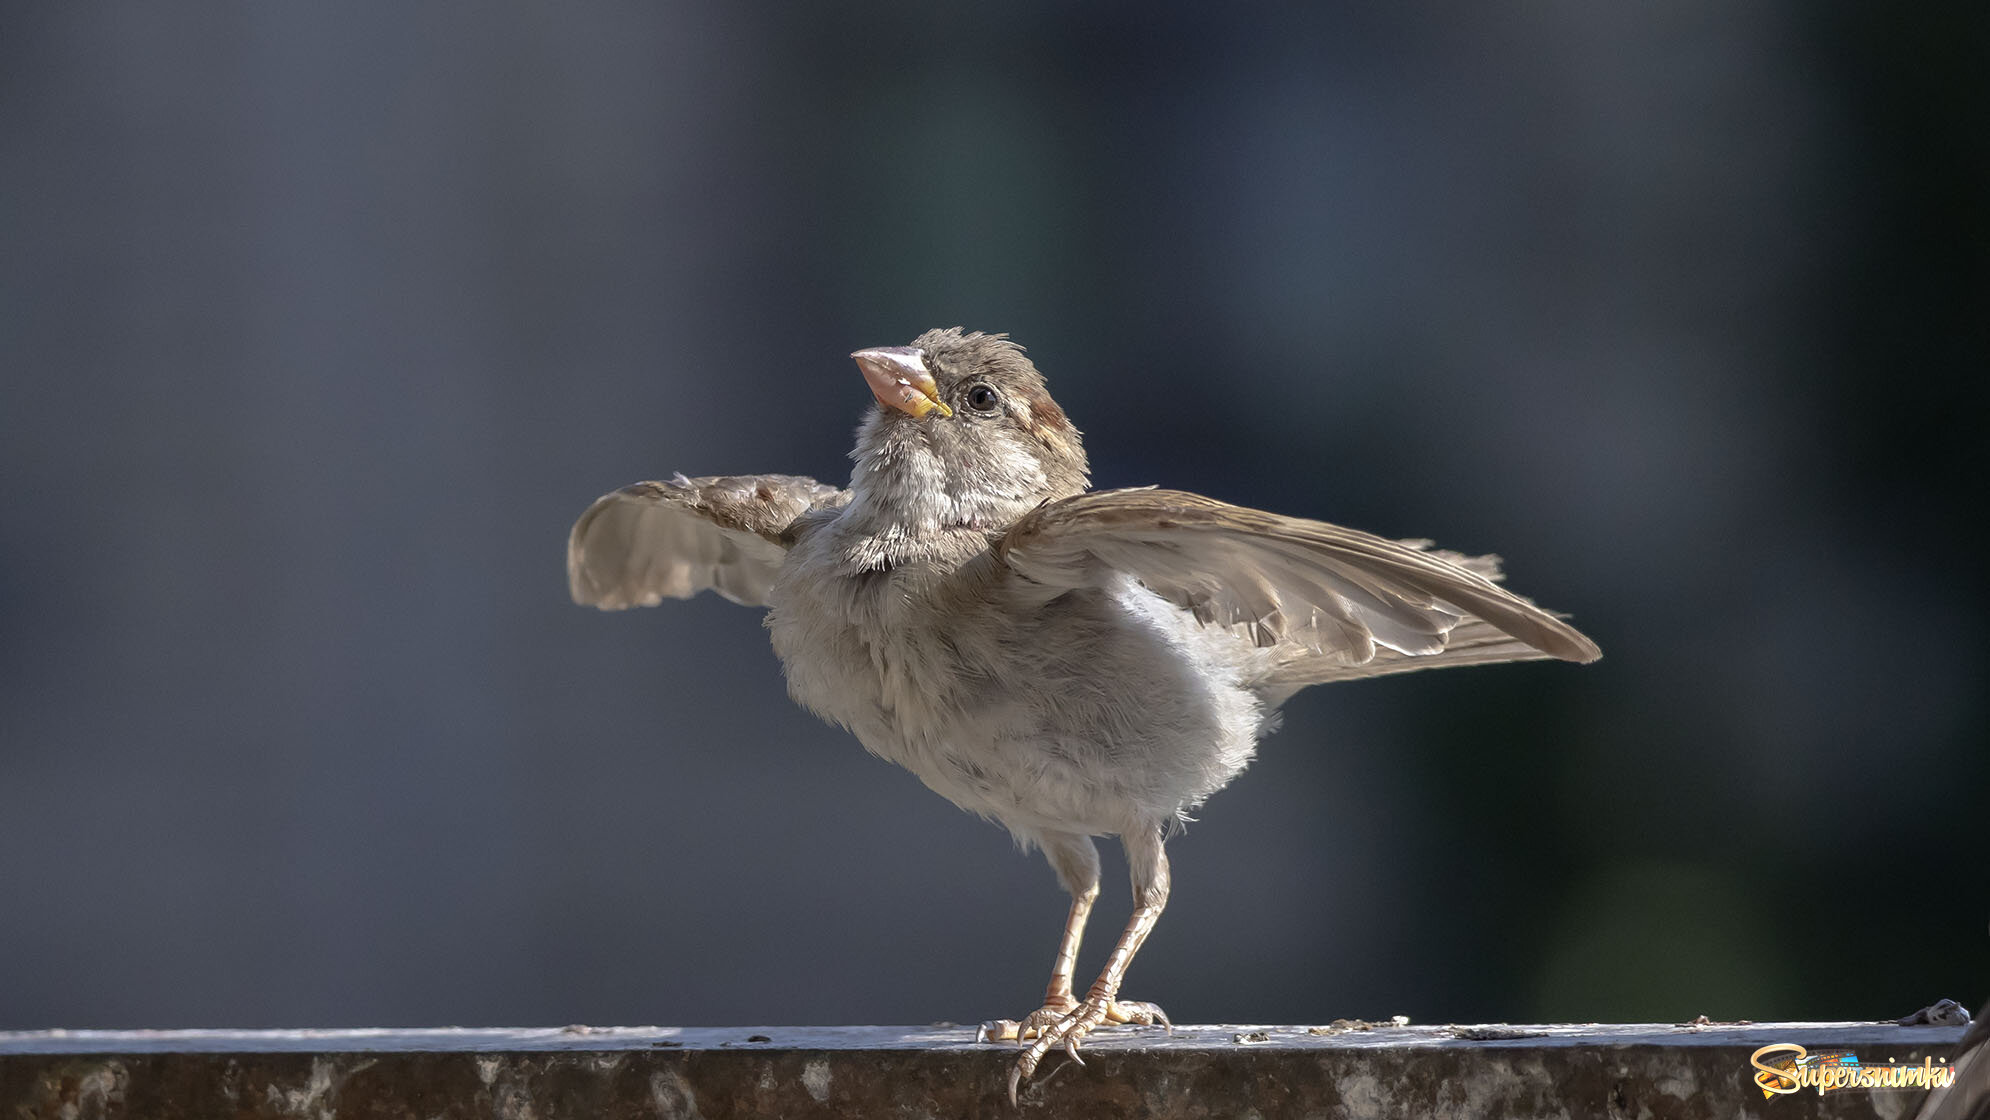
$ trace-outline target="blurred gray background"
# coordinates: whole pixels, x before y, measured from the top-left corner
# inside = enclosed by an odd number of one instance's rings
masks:
[[[1876,1018],[1990,991],[1981,815],[1987,794],[1981,460],[1990,234],[1986,11],[1981,4],[1388,5],[1213,12],[1190,4],[766,5],[4,5],[0,17],[0,1027],[917,1022],[1015,1016],[1036,1006],[1065,904],[1046,866],[790,704],[756,613],[712,598],[608,616],[567,603],[563,535],[596,494],[668,473],[788,471],[839,481],[867,394],[846,353],[948,324],[1013,333],[1089,437],[1098,485],[1157,483],[1506,558],[1515,588],[1574,615],[1608,654],[1597,666],[1529,665],[1418,675],[1304,693],[1256,764],[1171,845],[1177,890],[1126,989],[1188,1021]],[[1115,848],[1097,929],[1115,929],[1129,908]]]

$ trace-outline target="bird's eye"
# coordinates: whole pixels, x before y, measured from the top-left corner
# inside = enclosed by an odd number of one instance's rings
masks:
[[[979,411],[992,411],[999,403],[999,395],[993,387],[985,384],[976,384],[968,390],[965,399],[969,407]]]

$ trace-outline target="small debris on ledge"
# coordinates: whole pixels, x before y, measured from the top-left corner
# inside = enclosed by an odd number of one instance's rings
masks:
[[[414,1120],[501,1116],[703,1118],[978,1117],[1009,1120],[1007,1080],[1018,1050],[1014,1044],[977,1043],[964,1027],[555,1028],[518,1030],[79,1031],[0,1032],[0,1116],[10,1120],[201,1120],[222,1114],[240,1120],[345,1115]],[[1244,1114],[1317,1116],[1588,1115],[1717,1118],[1763,1115],[1763,1095],[1751,1082],[1750,1056],[1771,1043],[1853,1052],[1883,1061],[1944,1063],[1963,1034],[1960,1026],[1883,1023],[1420,1025],[1399,1017],[1385,1023],[1343,1019],[1327,1026],[1232,1025],[1104,1028],[1085,1041],[1085,1066],[1053,1060],[1024,1089],[1021,1114],[1170,1120]],[[1801,1092],[1774,1101],[1775,1120],[1873,1114],[1871,1094]],[[1889,1114],[1911,1114],[1919,1095],[1888,1094]]]

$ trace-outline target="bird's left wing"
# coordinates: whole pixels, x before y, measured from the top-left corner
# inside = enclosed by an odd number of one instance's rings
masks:
[[[569,588],[575,603],[609,609],[656,605],[663,597],[686,598],[708,588],[741,605],[765,606],[765,596],[786,555],[794,522],[806,512],[848,504],[849,493],[805,477],[769,474],[641,482],[602,496],[581,515],[570,532],[568,555]]]
[[[1368,674],[1351,671],[1393,659],[1416,659],[1432,664],[1548,657],[1587,662],[1601,656],[1597,646],[1564,620],[1493,584],[1491,558],[1471,559],[1429,550],[1425,542],[1398,542],[1338,526],[1238,507],[1179,490],[1137,489],[1086,493],[1044,504],[1019,520],[996,545],[996,551],[1016,573],[1052,588],[1100,587],[1114,573],[1130,576],[1205,622],[1246,628],[1261,646],[1296,644],[1293,655],[1315,663],[1315,671],[1287,670],[1294,683]]]

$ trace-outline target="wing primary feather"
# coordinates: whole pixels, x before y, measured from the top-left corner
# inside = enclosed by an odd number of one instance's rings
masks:
[[[798,519],[815,509],[839,507],[848,502],[848,493],[801,476],[779,475],[688,477],[678,473],[669,480],[636,483],[596,499],[574,524],[568,539],[569,590],[575,602],[607,609],[654,605],[666,597],[687,598],[705,589],[745,605],[761,605],[786,555]]]
[[[1587,662],[1601,655],[1595,644],[1561,618],[1498,586],[1500,560],[1431,549],[1430,541],[1394,541],[1347,528],[1238,507],[1185,492],[1145,489],[1094,492],[1044,504],[1024,517],[997,544],[997,554],[1027,578],[1053,588],[1100,581],[1108,571],[1128,573],[1207,623],[1232,625],[1262,649],[1284,645],[1325,661],[1319,672],[1365,675],[1404,671],[1420,660],[1432,665],[1548,657]],[[1359,669],[1379,662],[1371,674]]]

